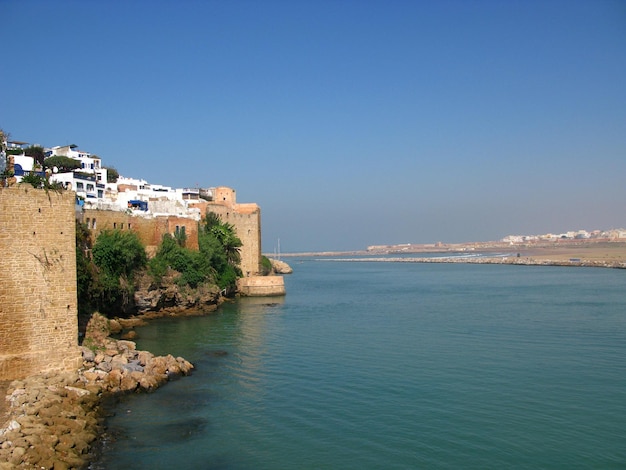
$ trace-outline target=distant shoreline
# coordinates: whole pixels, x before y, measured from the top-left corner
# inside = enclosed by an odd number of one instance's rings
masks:
[[[597,240],[562,240],[551,242],[516,244],[497,242],[484,242],[456,244],[393,246],[385,250],[370,251],[366,250],[295,253],[284,253],[280,257],[342,257],[341,260],[392,262],[449,263],[498,264],[533,265],[575,266],[626,268],[626,240]],[[411,254],[448,254],[451,256],[442,256],[411,258]],[[465,257],[459,256],[472,253],[481,254],[481,256]],[[507,253],[507,255],[489,256],[488,253]],[[345,258],[367,256],[369,258]],[[393,255],[404,255],[394,259]]]
[[[361,262],[382,262],[405,263],[474,264],[501,264],[531,266],[565,266],[588,267],[600,267],[607,268],[626,269],[626,262],[612,261],[593,261],[574,258],[566,260],[537,259],[526,257],[507,256],[497,257],[465,257],[443,256],[441,257],[426,257],[418,258],[414,257],[394,258],[326,258],[320,259],[317,261]]]

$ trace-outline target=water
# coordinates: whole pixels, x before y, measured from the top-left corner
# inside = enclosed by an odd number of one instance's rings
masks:
[[[286,298],[244,299],[224,306],[218,313],[203,317],[156,321],[139,330],[138,347],[159,354],[183,355],[198,367],[193,375],[169,384],[152,394],[125,397],[107,424],[115,439],[107,443],[105,455],[93,469],[268,469],[559,468],[626,468],[626,271],[605,269],[484,265],[323,262],[292,260],[294,274],[286,278]]]

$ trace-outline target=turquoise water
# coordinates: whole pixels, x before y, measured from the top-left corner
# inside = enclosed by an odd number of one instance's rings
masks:
[[[290,260],[295,272],[286,278],[286,298],[244,299],[225,305],[218,313],[203,317],[156,321],[139,330],[138,348],[187,357],[197,368],[193,375],[168,384],[153,394],[124,397],[107,423],[111,437],[94,469],[253,469],[572,468],[626,468],[626,270],[484,265],[323,262]]]

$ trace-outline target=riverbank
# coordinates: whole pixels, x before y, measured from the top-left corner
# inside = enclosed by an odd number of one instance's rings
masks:
[[[617,265],[621,263],[626,263],[626,240],[580,239],[582,240],[563,240],[548,242],[509,243],[499,242],[478,242],[454,244],[397,245],[371,250],[332,252],[289,253],[281,255],[287,257],[314,257],[318,258],[339,257],[369,257],[370,259],[383,256],[390,257],[396,256],[409,257],[413,255],[429,258],[455,258],[466,255],[471,263],[471,255],[478,254],[485,258],[501,258],[503,253],[517,257],[518,252],[522,258],[537,264],[568,262],[572,259],[580,259],[583,263]],[[442,260],[435,262],[446,262]]]
[[[401,252],[402,256],[393,256],[401,253],[396,251],[377,253],[367,252],[318,255],[325,260],[371,262],[440,263],[506,264],[536,266],[573,266],[619,268],[626,268],[626,242],[575,241],[577,242],[517,245],[503,244],[468,244],[451,247],[445,250]],[[412,258],[412,254],[420,255]]]
[[[151,392],[176,377],[190,374],[194,366],[182,357],[164,356],[155,356],[149,352],[136,350],[134,342],[111,339],[108,319],[96,314],[89,324],[82,350],[83,366],[79,371],[65,373],[51,372],[5,383],[6,395],[5,409],[0,430],[0,470],[23,468],[52,469],[83,469],[90,460],[90,452],[102,429],[101,404],[103,399],[125,393]]]

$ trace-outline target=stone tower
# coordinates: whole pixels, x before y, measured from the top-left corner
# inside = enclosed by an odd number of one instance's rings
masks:
[[[227,187],[218,187],[213,189],[213,201],[207,204],[206,209],[207,212],[213,212],[220,216],[221,220],[234,226],[237,234],[243,245],[241,249],[241,269],[244,277],[254,276],[260,273],[261,257],[261,214],[260,207],[255,203],[238,204],[236,201],[236,195],[235,190]]]

